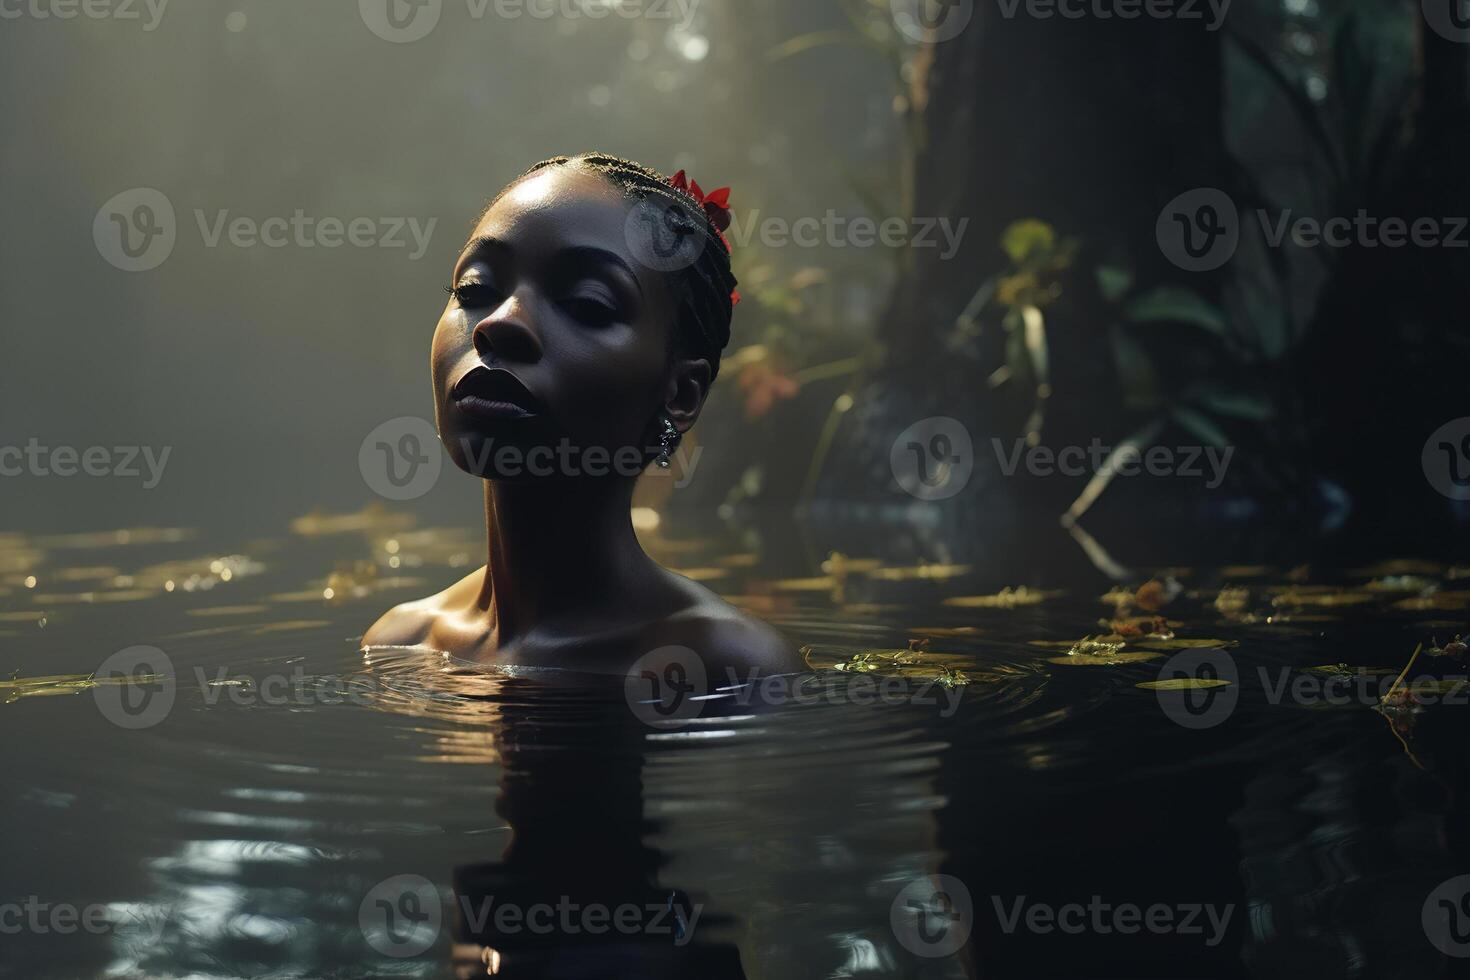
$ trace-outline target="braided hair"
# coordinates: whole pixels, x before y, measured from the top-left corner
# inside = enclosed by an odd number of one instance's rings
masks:
[[[711,382],[718,371],[721,353],[729,341],[736,279],[732,272],[729,245],[719,230],[700,207],[691,207],[691,199],[671,184],[669,178],[636,162],[595,151],[574,156],[558,156],[536,163],[513,180],[490,202],[491,206],[526,177],[553,166],[570,166],[589,170],[614,184],[627,199],[653,202],[664,211],[665,220],[683,223],[681,231],[700,234],[702,243],[694,262],[666,274],[678,310],[676,326],[671,339],[671,356],[683,355],[705,358],[711,366]]]

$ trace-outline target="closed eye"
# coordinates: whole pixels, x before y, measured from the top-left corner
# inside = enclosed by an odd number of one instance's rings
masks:
[[[561,304],[574,318],[583,323],[594,326],[605,326],[620,319],[622,314],[615,299],[610,291],[590,283],[583,285],[563,298]]]
[[[469,309],[486,307],[492,305],[500,294],[498,289],[487,283],[476,281],[464,281],[453,287],[446,287],[461,307]]]

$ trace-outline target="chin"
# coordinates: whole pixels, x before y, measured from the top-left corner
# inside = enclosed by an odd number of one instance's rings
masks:
[[[465,472],[487,479],[516,483],[534,483],[552,480],[581,479],[595,480],[611,477],[637,478],[653,459],[646,449],[632,445],[609,446],[599,442],[582,443],[565,435],[551,435],[542,427],[519,425],[475,427],[442,434],[441,438],[452,460]]]
[[[544,467],[537,466],[534,473],[527,464],[528,458],[541,459],[548,456],[553,462],[556,439],[548,440],[543,433],[528,432],[524,425],[508,424],[484,424],[444,433],[441,437],[450,457],[459,468],[470,474],[487,479],[500,479],[520,482],[534,478]]]

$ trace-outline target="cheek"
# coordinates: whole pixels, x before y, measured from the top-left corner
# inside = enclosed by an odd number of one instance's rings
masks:
[[[435,328],[431,342],[431,368],[436,394],[443,394],[448,372],[472,343],[469,331],[464,327],[461,315],[447,308]]]
[[[663,389],[668,360],[662,341],[635,334],[632,328],[609,328],[620,330],[623,334],[600,338],[563,358],[558,372],[563,379],[568,428],[584,433],[588,441],[601,444],[626,443],[640,439],[663,399]]]
[[[451,371],[460,360],[468,340],[459,316],[447,309],[436,326],[431,342],[430,360],[433,409],[436,429],[442,442],[456,463],[463,468],[467,468],[457,449],[466,435],[456,429],[447,430],[444,415]]]

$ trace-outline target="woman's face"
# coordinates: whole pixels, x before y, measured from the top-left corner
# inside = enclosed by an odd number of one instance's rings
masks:
[[[457,465],[476,475],[509,479],[637,472],[647,460],[646,448],[658,445],[658,422],[669,402],[682,403],[691,397],[667,353],[676,310],[663,274],[637,263],[626,239],[629,204],[614,186],[594,173],[554,165],[517,183],[484,214],[452,272],[452,292],[433,337],[432,368],[439,436]],[[695,414],[704,391],[693,394]]]

